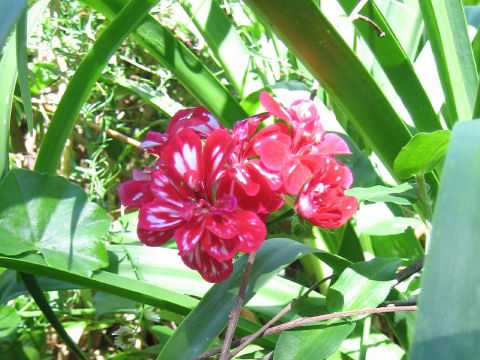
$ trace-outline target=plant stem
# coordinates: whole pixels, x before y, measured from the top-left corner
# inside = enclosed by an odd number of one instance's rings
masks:
[[[418,306],[387,306],[389,307],[384,307],[369,309],[358,310],[326,314],[312,317],[307,317],[299,318],[294,320],[268,329],[258,337],[262,337],[278,333],[308,324],[317,322],[321,322],[337,318],[346,318],[361,315],[376,314],[406,311],[414,311],[418,310]],[[216,348],[192,358],[189,360],[202,360],[219,353],[222,349]],[[249,336],[249,335],[232,342],[231,347],[235,347],[244,343]]]
[[[423,174],[420,174],[415,176],[419,192],[420,197],[425,207],[426,214],[427,220],[431,222],[432,220],[433,211],[432,210],[431,203],[426,186],[425,179]]]
[[[254,333],[247,336],[242,344],[238,346],[235,350],[230,353],[230,357],[234,357],[236,355],[242,350],[249,344],[259,337],[269,328],[283,316],[288,312],[298,303],[307,298],[310,293],[318,286],[323,283],[333,278],[335,276],[333,275],[318,281],[307,290],[303,295],[296,299],[292,301],[287,305],[276,315],[270,320],[260,329]]]
[[[35,276],[28,274],[19,272],[19,274],[26,287],[31,295],[46,318],[75,356],[79,359],[88,360],[84,353],[79,349],[77,345],[70,337],[58,319],[50,306],[41,289]]]
[[[420,259],[409,265],[405,268],[397,273],[393,282],[391,286],[392,288],[396,287],[399,283],[403,281],[422,269],[424,264],[424,257],[420,258]]]
[[[242,280],[236,300],[233,309],[229,316],[229,321],[226,333],[224,342],[221,350],[221,354],[218,360],[228,360],[230,356],[229,352],[240,313],[244,300],[246,289],[247,284],[249,276],[256,255],[256,251],[249,254],[247,262]]]

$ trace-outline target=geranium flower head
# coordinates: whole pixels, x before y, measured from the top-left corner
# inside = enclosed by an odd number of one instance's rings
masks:
[[[345,195],[343,191],[347,189],[352,185],[353,177],[349,168],[329,157],[320,158],[319,171],[305,184],[297,198],[296,202],[298,214],[303,218],[315,225],[326,228],[337,228],[344,224],[356,211],[358,207],[358,202],[355,197]]]
[[[155,200],[141,206],[139,217],[139,238],[148,245],[156,245],[172,234],[176,241],[179,253],[186,265],[199,271],[203,278],[211,282],[224,281],[232,271],[232,259],[237,251],[250,253],[257,250],[267,235],[265,225],[254,212],[239,209],[235,195],[224,193],[220,198],[214,191],[217,175],[223,170],[234,149],[234,141],[225,129],[214,130],[208,137],[204,146],[199,135],[186,127],[171,138],[162,150],[161,155],[163,168],[151,172],[151,191]]]

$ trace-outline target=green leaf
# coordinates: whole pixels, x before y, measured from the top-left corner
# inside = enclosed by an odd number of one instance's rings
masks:
[[[10,122],[12,100],[17,77],[16,62],[16,43],[13,36],[3,50],[0,62],[0,94],[0,99],[4,99],[0,103],[0,181],[9,169],[9,160],[8,156],[9,146]],[[32,31],[33,26],[41,15],[49,0],[41,0],[32,6],[28,12],[28,34]],[[18,6],[23,5],[24,1],[2,1],[0,4],[0,14],[5,14],[8,12],[2,7],[6,6],[9,11]],[[13,19],[6,15],[7,22],[0,22],[0,27],[6,25],[9,21]],[[0,36],[0,43],[3,41]]]
[[[169,69],[172,73],[191,94],[203,105],[217,117],[224,126],[231,127],[234,122],[247,116],[247,114],[228,90],[194,54],[166,28],[161,25],[154,17],[148,15],[132,35],[133,39],[146,49],[160,63]],[[127,0],[81,0],[86,4],[103,13],[111,20],[121,9]]]
[[[2,306],[0,309],[0,340],[4,339],[9,336],[16,331],[18,326],[20,325],[21,319],[17,312],[14,308],[7,306]]]
[[[3,47],[10,32],[18,18],[20,17],[22,12],[27,5],[27,0],[2,0],[0,3],[0,12],[1,16],[0,27],[0,53],[3,53]]]
[[[28,72],[29,72],[28,65],[27,42],[27,12],[25,9],[17,22],[16,37],[17,64],[21,95],[26,118],[27,120],[27,124],[30,134],[32,134],[33,128],[33,115]]]
[[[389,202],[401,205],[412,205],[418,198],[418,191],[416,185],[409,183],[404,183],[394,187],[389,187],[378,185],[367,188],[356,187],[358,188],[352,188],[345,191],[345,195],[355,196],[359,202],[363,201],[376,202]]]
[[[435,169],[435,168],[443,159],[447,150],[450,137],[450,131],[446,130],[442,130],[429,133],[417,133],[402,149],[395,160],[394,165],[395,171],[399,177],[405,179],[417,175],[422,175]]]
[[[251,7],[255,14],[262,18],[266,24],[272,28],[276,34],[286,45],[305,65],[317,79],[335,102],[347,116],[367,143],[373,148],[388,170],[393,174],[393,160],[403,146],[407,143],[411,136],[405,125],[372,77],[341,36],[320,10],[316,2],[309,0],[247,0],[246,3]]]
[[[415,228],[423,226],[423,222],[417,218],[411,217],[396,217],[385,220],[379,222],[360,229],[360,232],[363,234],[380,236],[387,235],[391,235],[400,234],[404,232],[408,227]]]
[[[413,65],[387,22],[373,1],[368,1],[359,13],[375,22],[385,33],[384,37],[377,36],[375,29],[370,23],[358,19],[353,22],[355,26],[381,66],[403,103],[409,112],[416,126],[419,131],[433,131],[441,129],[441,124],[429,99],[414,70]],[[358,0],[344,0],[338,2],[349,15],[358,3]]]
[[[252,77],[253,73],[250,70],[253,58],[248,49],[230,20],[216,0],[206,0],[198,1],[186,0],[181,2],[182,6],[193,21],[195,25],[205,39],[232,85],[242,99],[246,93],[247,94],[264,87],[262,81],[259,79]]]
[[[472,46],[475,57],[476,67],[477,65],[477,70],[480,71],[480,29],[479,29],[476,34],[474,39],[472,43]],[[480,116],[480,81],[477,90],[475,104],[473,115],[472,117],[475,118],[479,118]]]
[[[159,286],[119,275],[115,273],[118,268],[118,258],[113,254],[109,253],[109,266],[108,270],[98,270],[89,276],[79,273],[72,272],[65,269],[47,265],[42,255],[34,254],[28,254],[12,257],[0,255],[0,266],[28,273],[60,280],[85,287],[106,292],[139,302],[182,314],[186,314],[190,310],[199,302],[196,299],[170,291]]]
[[[158,0],[131,0],[119,13],[112,22],[102,33],[82,60],[70,81],[53,117],[46,133],[39,151],[35,165],[35,170],[53,174],[57,170],[66,141],[72,130],[81,108],[87,99],[93,87],[107,64],[108,60],[121,43],[140,23],[151,8],[156,4]]]
[[[472,116],[476,91],[478,84],[478,77],[475,66],[472,50],[468,36],[465,16],[461,0],[426,0],[419,2],[425,25],[426,32],[431,44],[443,90],[445,95],[445,103],[449,118],[454,122],[458,120],[470,120]]]
[[[396,273],[398,266],[402,263],[401,259],[377,258],[369,261],[356,263],[345,269],[342,273],[339,278],[330,288],[326,298],[327,307],[330,312],[348,311],[362,309],[374,308],[384,301],[390,291],[391,285]]]
[[[424,256],[424,251],[420,244],[419,240],[415,236],[415,234],[412,228],[408,228],[400,234],[383,235],[379,236],[373,235],[370,236],[370,241],[372,246],[373,252],[376,257],[389,258],[399,258],[408,259],[412,261],[416,260],[423,256]]]
[[[281,333],[274,353],[274,360],[301,360],[308,359],[323,360],[335,352],[342,343],[350,334],[355,328],[356,323],[340,323],[327,326],[323,325],[304,327],[299,329]]]
[[[235,262],[234,271],[230,278],[223,282],[216,284],[207,292],[198,305],[183,321],[165,346],[157,359],[159,360],[186,359],[199,354],[207,348],[227,323],[229,314],[233,307],[243,274],[243,270],[248,256],[244,256]],[[249,301],[256,292],[285,266],[304,255],[319,251],[290,239],[277,238],[266,240],[257,253],[255,262],[250,274],[245,298],[245,302]]]
[[[446,158],[433,221],[431,241],[425,263],[414,341],[410,359],[475,359],[480,352],[480,343],[477,338],[480,331],[480,315],[477,301],[480,290],[480,274],[478,270],[478,256],[480,249],[478,238],[480,231],[480,209],[478,202],[480,193],[480,120],[469,122],[457,123],[452,133],[451,144]]]
[[[48,265],[64,269],[68,269],[86,274],[108,265],[106,250],[101,239],[108,231],[110,220],[104,210],[97,205],[88,202],[87,196],[81,188],[60,177],[43,174],[21,169],[13,169],[0,185],[0,253],[6,255],[17,255],[29,251],[38,251],[42,253]]]

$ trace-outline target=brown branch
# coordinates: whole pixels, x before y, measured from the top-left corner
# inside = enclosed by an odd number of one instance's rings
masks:
[[[357,20],[359,19],[364,21],[372,25],[375,29],[377,33],[378,37],[382,38],[383,37],[386,35],[385,33],[374,21],[364,15],[358,14],[353,18],[353,20]]]
[[[357,310],[333,313],[310,317],[299,318],[289,322],[267,329],[260,337],[266,336],[292,329],[303,325],[330,320],[336,318],[344,318],[361,315],[376,314],[405,311],[415,311],[419,308],[416,306],[389,306],[380,308]],[[192,358],[189,360],[201,360],[206,359],[220,352],[220,348],[216,348]],[[250,336],[246,336],[232,342],[231,346],[234,347],[241,345]]]
[[[331,279],[335,275],[332,275],[317,282],[306,291],[303,295],[296,299],[292,301],[287,305],[261,328],[254,333],[249,335],[244,338],[245,339],[235,350],[230,353],[230,359],[236,355],[248,345],[259,337],[269,328],[283,316],[288,312],[298,303],[308,297],[312,290],[321,284]]]
[[[424,257],[423,257],[409,265],[402,270],[397,273],[391,287],[392,288],[396,287],[397,285],[422,269],[424,264]]]
[[[115,130],[108,128],[103,128],[97,124],[90,122],[86,122],[87,126],[92,129],[98,132],[105,131],[105,133],[113,138],[115,138],[129,145],[131,145],[137,148],[139,148],[140,144],[140,142],[121,133]],[[79,122],[85,122],[81,119],[78,119]]]
[[[248,280],[251,269],[257,252],[253,252],[249,254],[246,266],[245,267],[244,273],[235,304],[229,316],[229,321],[225,337],[224,342],[221,349],[221,354],[218,360],[227,360],[230,358],[229,353],[234,334],[237,324],[238,320],[243,304]]]

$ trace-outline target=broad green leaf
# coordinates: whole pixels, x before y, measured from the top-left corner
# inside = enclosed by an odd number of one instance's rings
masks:
[[[335,352],[342,343],[350,334],[354,330],[356,323],[337,323],[330,325],[323,325],[309,326],[285,332],[281,334],[274,352],[274,360],[301,360],[308,359],[323,360]]]
[[[419,219],[414,217],[396,217],[387,219],[360,229],[360,232],[363,234],[380,236],[389,235],[401,234],[409,227],[414,229],[423,226],[423,222]]]
[[[199,1],[185,0],[180,3],[192,20],[197,28],[205,39],[210,48],[221,65],[223,70],[238,94],[242,98],[247,94],[264,87],[261,79],[252,77],[253,73],[250,70],[253,62],[253,58],[247,47],[228,17],[220,6],[216,0],[205,0]]]
[[[27,0],[2,0],[0,3],[0,13],[2,17],[0,23],[0,53],[3,53],[3,47],[9,34],[18,18],[20,17],[22,12],[27,5]]]
[[[429,133],[417,133],[402,149],[395,160],[394,165],[395,171],[399,177],[405,179],[417,175],[422,175],[435,169],[435,168],[443,159],[447,150],[450,137],[450,131],[446,130],[442,130]]]
[[[59,103],[46,133],[39,151],[35,165],[35,170],[53,174],[57,170],[66,141],[72,130],[81,108],[87,99],[91,91],[106,65],[110,57],[122,42],[141,22],[152,7],[156,4],[158,0],[131,0],[119,13],[107,28],[105,28],[83,59],[71,79]]]
[[[194,54],[166,28],[161,25],[154,17],[148,15],[132,35],[133,39],[150,52],[155,59],[170,70],[181,84],[204,106],[210,110],[225,126],[231,127],[234,122],[247,116],[244,110],[226,88]],[[114,18],[116,14],[120,11],[127,0],[81,0],[86,4],[103,13],[110,19]]]
[[[4,339],[16,331],[18,326],[20,325],[21,319],[17,312],[14,308],[7,306],[0,306],[0,340]]]
[[[474,52],[477,69],[478,72],[480,72],[480,29],[479,29],[472,43],[473,52]],[[477,91],[474,110],[473,114],[473,118],[479,118],[480,116],[480,82],[479,85],[477,89]]]
[[[402,121],[371,76],[353,52],[319,8],[316,2],[309,0],[292,1],[288,0],[247,0],[246,2],[258,16],[264,20],[287,46],[305,65],[317,79],[335,102],[347,116],[367,143],[373,148],[388,170],[393,174],[393,164],[394,158],[411,137],[409,132]]]
[[[466,21],[462,4],[459,0],[427,0],[419,2],[425,25],[426,32],[431,44],[443,90],[445,95],[445,103],[449,118],[454,122],[458,120],[470,120],[472,116],[478,82],[478,77],[475,66],[472,50],[468,36]]]
[[[327,307],[330,312],[348,311],[362,309],[374,308],[384,301],[390,291],[391,285],[396,273],[398,266],[402,263],[401,259],[377,258],[372,260],[353,264],[344,270],[337,281],[331,286],[327,295]]]
[[[101,239],[108,231],[110,220],[104,210],[97,205],[88,202],[87,196],[81,188],[60,177],[43,174],[21,169],[13,169],[0,185],[0,253],[4,255],[16,255],[31,251],[40,251],[50,266],[82,272],[86,274],[108,265],[105,247]]]
[[[394,187],[389,187],[378,185],[367,188],[356,187],[358,188],[352,188],[345,191],[345,195],[355,196],[359,202],[363,201],[376,202],[389,202],[401,205],[410,205],[418,199],[418,191],[416,185],[409,183],[404,183]]]
[[[359,13],[373,21],[385,32],[385,37],[379,37],[371,24],[365,21],[359,19],[354,21],[354,25],[359,31],[363,39],[367,44],[385,73],[410,114],[416,126],[419,131],[432,131],[441,129],[441,124],[429,99],[414,70],[413,65],[393,32],[383,16],[373,1],[368,1]],[[346,12],[350,14],[358,3],[358,0],[344,0],[339,2]]]
[[[199,354],[206,349],[227,323],[229,314],[233,306],[243,274],[243,270],[248,256],[244,256],[235,262],[234,271],[230,278],[223,282],[214,285],[204,296],[196,308],[183,321],[165,346],[157,359],[159,360],[186,359]],[[275,238],[265,241],[257,253],[254,265],[251,271],[244,302],[249,302],[253,295],[284,267],[295,260],[305,255],[319,251],[290,239]],[[330,257],[325,256],[325,261],[329,262]]]
[[[477,269],[480,250],[479,234],[480,230],[480,209],[478,205],[480,192],[480,120],[456,124],[452,133],[451,143],[445,162],[432,227],[431,241],[425,263],[414,341],[410,356],[412,360],[431,358],[440,360],[445,359],[475,359],[480,352],[480,343],[477,338],[480,331],[480,316],[477,299],[480,292],[480,273]]]
[[[29,73],[28,65],[27,42],[27,10],[24,10],[17,23],[16,30],[16,44],[18,76],[19,80],[21,95],[28,128],[31,135],[32,134],[33,128],[33,114],[30,90],[28,71]]]
[[[420,244],[419,240],[415,236],[415,234],[412,228],[408,228],[400,234],[383,235],[379,236],[375,235],[370,235],[370,240],[374,255],[377,257],[388,258],[399,258],[408,259],[413,261],[418,259],[424,255],[424,251]]]

